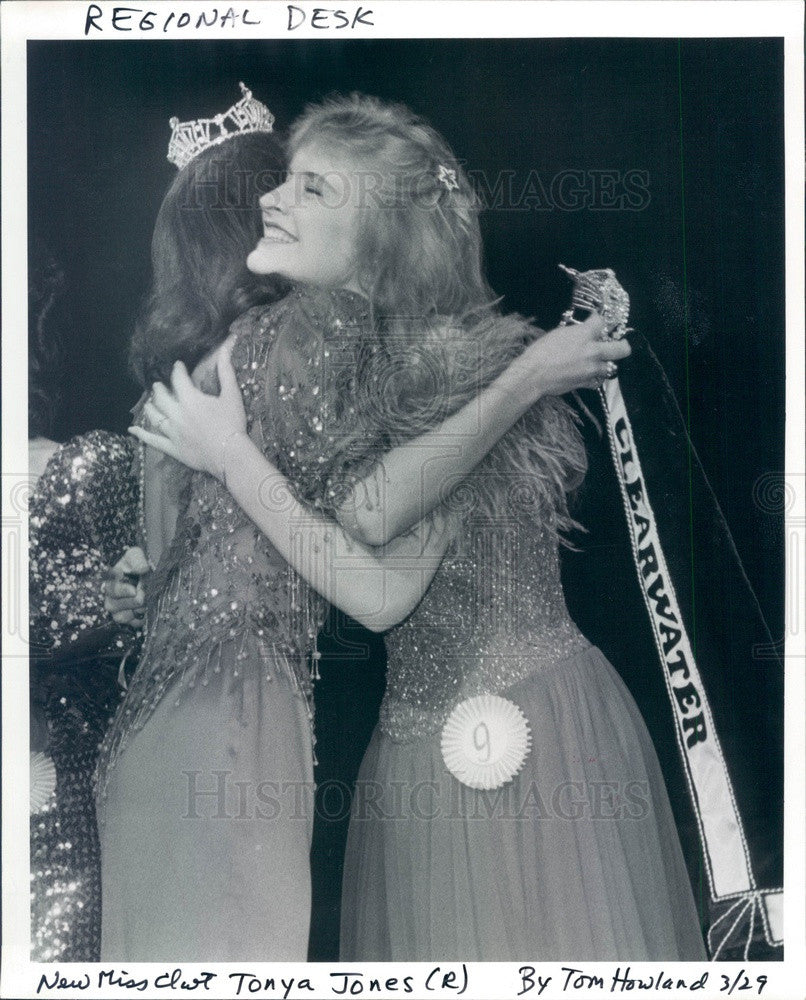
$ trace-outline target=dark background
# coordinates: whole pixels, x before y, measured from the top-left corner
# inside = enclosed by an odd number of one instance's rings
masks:
[[[332,91],[359,90],[406,102],[443,132],[465,165],[492,188],[500,171],[511,171],[516,195],[535,170],[549,197],[491,207],[481,216],[489,277],[506,305],[553,327],[568,302],[569,284],[556,265],[613,268],[633,299],[632,323],[648,340],[664,366],[774,638],[783,636],[783,524],[780,506],[755,502],[753,485],[784,468],[783,47],[776,39],[561,40],[166,42],[29,42],[29,229],[43,240],[66,273],[58,320],[63,335],[61,400],[53,434],[60,440],[97,426],[123,430],[139,391],[127,375],[126,354],[136,310],[148,283],[150,235],[157,209],[175,170],[165,159],[171,114],[187,119],[222,111],[237,99],[240,79],[271,107],[279,127],[287,126],[308,102]],[[349,777],[357,757],[383,685],[377,646],[368,660],[346,646],[343,621],[329,646],[350,663],[325,664],[320,713],[320,774]],[[648,197],[637,209],[555,204],[551,180],[565,171],[645,171]],[[619,664],[618,639],[573,556],[566,564],[570,605],[588,633]],[[332,869],[320,874],[321,957],[328,957],[337,900],[339,836],[319,830]],[[632,685],[651,726],[669,710],[658,691],[642,690],[640,680]],[[670,792],[685,824],[684,790],[671,783]],[[704,587],[719,590],[720,578],[697,565]],[[626,622],[636,594],[623,594]],[[672,745],[658,748],[664,762],[676,753]],[[364,643],[364,633],[350,632],[349,640]],[[594,523],[587,546],[598,545]]]

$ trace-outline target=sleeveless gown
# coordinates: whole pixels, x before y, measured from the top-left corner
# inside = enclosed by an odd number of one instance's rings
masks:
[[[387,688],[380,719],[360,770],[346,853],[341,930],[342,961],[529,960],[699,960],[705,957],[699,919],[657,758],[639,710],[612,666],[582,635],[568,615],[560,581],[556,535],[542,527],[532,510],[517,510],[517,499],[495,523],[462,511],[463,526],[425,596],[410,618],[387,635]],[[454,706],[477,694],[501,694],[520,708],[531,729],[532,748],[521,771],[504,787],[482,792],[459,782],[446,767],[441,752],[441,729]]]
[[[198,471],[190,476],[173,540],[154,573],[147,599],[146,636],[140,664],[102,749],[97,785],[103,896],[101,958],[105,961],[305,960],[310,916],[309,858],[313,795],[309,657],[326,605],[302,581],[214,478]],[[370,435],[352,448],[339,449],[352,418],[351,393],[363,357],[370,349],[363,299],[348,292],[325,292],[299,287],[275,305],[253,309],[234,324],[233,362],[244,398],[250,436],[292,481],[301,500],[326,511],[342,480],[375,445]]]

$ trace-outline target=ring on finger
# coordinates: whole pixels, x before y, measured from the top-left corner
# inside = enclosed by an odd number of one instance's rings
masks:
[[[605,366],[606,368],[606,373],[604,377],[606,379],[614,379],[618,374],[618,368],[617,364],[613,361],[608,361]]]

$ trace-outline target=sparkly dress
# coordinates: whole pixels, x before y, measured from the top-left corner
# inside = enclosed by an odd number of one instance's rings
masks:
[[[215,478],[198,472],[190,476],[175,536],[153,575],[147,596],[146,637],[140,664],[102,749],[97,788],[103,883],[102,959],[106,961],[163,961],[305,960],[310,916],[309,849],[313,814],[312,749],[308,656],[325,612],[325,603],[306,586]],[[253,309],[235,323],[232,359],[244,398],[249,436],[292,482],[301,501],[328,510],[346,474],[359,474],[365,455],[379,449],[372,437],[344,431],[359,425],[353,402],[354,381],[371,349],[363,298],[352,293],[297,288],[278,304]]]
[[[583,637],[568,615],[560,581],[556,538],[516,489],[503,496],[495,521],[459,510],[462,528],[420,605],[406,621],[387,634],[387,688],[379,723],[363,761],[354,802],[345,863],[341,942],[343,961],[538,960],[692,960],[705,958],[698,917],[666,792],[652,743],[635,703],[607,659]],[[529,723],[533,746],[521,771],[503,787],[481,792],[459,782],[446,767],[441,752],[441,729],[455,705],[479,693],[501,695],[517,705]]]
[[[31,815],[31,859],[32,961],[98,961],[100,944],[100,862],[92,781],[99,745],[118,701],[117,675],[121,659],[136,652],[137,638],[133,630],[114,624],[104,612],[100,583],[106,571],[134,541],[137,512],[137,484],[132,472],[133,439],[95,430],[61,445],[50,459],[31,496],[29,512],[32,731],[33,770],[51,774],[50,760],[55,768],[56,788]],[[34,781],[32,795],[39,799]]]

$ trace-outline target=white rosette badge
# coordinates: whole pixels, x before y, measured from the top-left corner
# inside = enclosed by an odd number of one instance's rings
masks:
[[[56,787],[56,774],[54,762],[51,757],[41,752],[30,752],[30,814],[38,813],[48,804]]]
[[[494,695],[480,695],[465,700],[455,707],[443,726],[441,741],[442,754],[446,766],[459,781],[474,789],[491,790],[502,786],[513,779],[523,766],[531,750],[531,734],[528,722],[518,706],[505,698]]]

